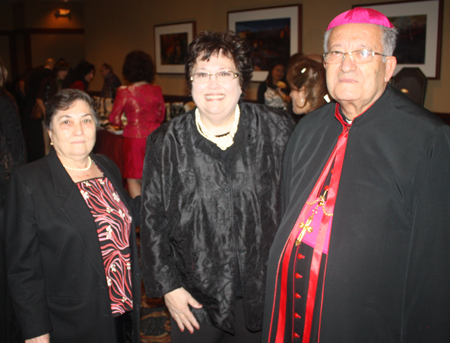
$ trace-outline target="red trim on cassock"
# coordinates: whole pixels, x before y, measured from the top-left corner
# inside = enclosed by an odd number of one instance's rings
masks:
[[[345,128],[339,137],[338,141],[318,179],[307,201],[311,203],[315,200],[323,187],[334,161],[334,166],[329,189],[328,196],[325,206],[325,210],[329,213],[333,213],[342,168],[349,129],[351,125],[345,122],[339,112],[339,105],[336,103],[335,116]],[[288,268],[294,244],[300,232],[300,223],[304,222],[308,213],[313,205],[305,204],[294,226],[281,254],[275,279],[278,280],[281,270],[281,278],[278,320],[276,331],[275,343],[283,343],[284,339],[286,319],[287,286]],[[305,326],[303,336],[303,343],[309,342],[311,330],[317,284],[320,267],[323,245],[325,240],[327,228],[329,223],[331,231],[331,216],[323,216],[314,250],[311,267],[305,318]],[[274,324],[274,315],[278,283],[276,280],[269,332],[269,342],[272,335],[272,331]]]

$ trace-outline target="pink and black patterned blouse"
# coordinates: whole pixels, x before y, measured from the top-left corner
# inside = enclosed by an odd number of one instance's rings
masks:
[[[96,224],[105,271],[111,302],[111,308],[113,316],[118,316],[133,309],[133,303],[131,286],[132,281],[129,240],[132,219],[127,208],[120,198],[112,184],[107,177],[102,177],[79,182],[78,181],[77,185],[90,210]]]

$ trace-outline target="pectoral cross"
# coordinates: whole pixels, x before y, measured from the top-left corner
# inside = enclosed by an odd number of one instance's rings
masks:
[[[298,226],[303,229],[302,230],[299,235],[297,239],[296,238],[295,246],[297,246],[301,244],[303,238],[306,233],[306,232],[310,233],[314,230],[313,229],[310,225],[311,224],[314,217],[314,215],[312,215],[307,219],[306,223],[302,223]]]

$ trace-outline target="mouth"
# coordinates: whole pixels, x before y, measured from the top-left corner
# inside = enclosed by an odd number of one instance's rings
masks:
[[[222,94],[218,95],[210,94],[208,94],[204,97],[206,97],[206,100],[221,100],[226,96]]]
[[[339,82],[344,83],[358,83],[358,81],[354,79],[348,78],[343,78],[339,79]]]

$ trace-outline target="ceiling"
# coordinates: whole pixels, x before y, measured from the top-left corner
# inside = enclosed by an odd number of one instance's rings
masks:
[[[31,2],[59,2],[63,3],[68,2],[81,2],[84,0],[0,0],[0,3],[12,3]]]

